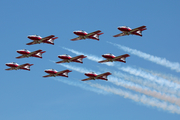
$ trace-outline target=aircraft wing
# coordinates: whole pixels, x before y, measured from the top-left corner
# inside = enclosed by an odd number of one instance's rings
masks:
[[[118,56],[113,59],[116,60],[117,60],[121,58],[126,57],[124,58],[131,56],[128,54],[123,54],[125,55]]]
[[[52,77],[52,75],[45,75],[47,76],[42,76],[45,77]]]
[[[9,69],[4,69],[7,70],[13,70],[13,68],[7,68]]]
[[[82,59],[87,57],[88,56],[80,55],[72,58],[71,57],[71,61],[76,62],[83,63],[82,60]]]
[[[68,73],[73,71],[68,70],[65,70],[63,71],[58,72],[54,75],[59,76],[61,76],[68,77]]]
[[[67,63],[65,62],[67,61],[64,60],[56,62],[57,63]]]
[[[92,32],[86,35],[86,37],[92,36],[101,32],[102,31],[98,30],[94,32]]]
[[[92,78],[87,78],[80,81],[85,81],[92,80]]]
[[[110,62],[108,61],[110,60],[105,59],[107,60],[98,61],[98,63]]]
[[[76,37],[78,38],[71,39],[71,41],[81,40],[83,38],[80,37]]]
[[[114,37],[118,37],[127,35],[125,33],[121,33],[116,35],[112,36]]]
[[[127,54],[123,54],[125,55],[118,56],[113,59],[114,61],[118,61],[126,63],[126,57],[129,57],[131,55]]]
[[[51,35],[46,37],[45,37],[40,40],[38,40],[42,42],[48,40],[56,36],[52,35]]]
[[[17,59],[21,58],[25,58],[26,57],[22,55],[15,58],[17,58]]]
[[[132,33],[133,32],[141,30],[140,31],[146,30],[146,26],[142,26],[131,30],[130,32]]]
[[[30,45],[37,44],[34,40],[33,42],[28,43],[25,45]]]
[[[96,76],[96,80],[97,79],[107,80],[107,76],[112,74],[109,72],[107,72]]]
[[[42,51],[43,50],[37,50],[35,51],[34,51],[28,54],[30,56],[34,55]]]

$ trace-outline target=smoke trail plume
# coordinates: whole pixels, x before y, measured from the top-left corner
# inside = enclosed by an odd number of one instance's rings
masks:
[[[168,93],[175,94],[179,96],[180,96],[180,92],[173,89],[175,88],[172,87],[176,86],[174,87],[179,88],[179,85],[176,84],[172,82],[170,82],[165,79],[158,77],[155,76],[146,72],[142,71],[140,71],[136,69],[129,67],[124,67],[121,69],[120,69],[121,68],[116,66],[118,65],[113,64],[111,65],[117,67],[119,69],[124,71],[139,77],[144,77],[142,78],[149,79],[149,77],[151,81],[154,81],[150,83],[152,84],[148,84],[153,86],[152,87],[157,89],[161,91],[166,91]],[[65,49],[78,55],[83,54],[84,54],[84,53],[76,51],[72,49],[64,48]],[[90,55],[90,57],[88,59],[95,61],[97,61],[101,59],[93,55]],[[160,84],[161,84],[160,86],[153,82],[155,81]],[[146,83],[144,82],[142,83],[140,84],[142,84]],[[165,84],[166,86],[163,85]]]
[[[155,63],[166,67],[172,69],[170,70],[175,70],[176,72],[180,72],[180,64],[177,62],[171,62],[169,61],[164,58],[162,58],[155,56],[139,51],[135,49],[132,49],[128,47],[113,43],[109,42],[107,42],[113,45],[118,47],[118,48],[130,53],[138,56],[139,57],[140,57]]]
[[[89,85],[81,83],[83,82],[75,81],[65,80],[61,78],[62,79],[58,78],[53,78],[53,79],[58,81],[61,82],[65,83],[66,84],[79,87],[86,90],[95,92],[99,94],[104,94],[105,95],[110,93],[105,91],[104,90],[89,86]]]
[[[119,71],[114,71],[106,69],[103,70],[106,71],[104,70],[109,71],[113,74],[113,75],[119,78],[124,78],[122,79],[128,80],[133,82],[147,87],[152,88],[158,91],[161,91],[165,93],[174,94],[178,96],[180,96],[180,92],[177,91],[173,89],[158,85],[157,83],[149,81],[149,80],[139,78],[139,77],[134,76],[125,74],[126,73],[122,73]]]
[[[155,82],[156,82],[161,85],[164,86],[164,85],[168,87],[176,89],[176,90],[180,88],[180,85],[166,80],[162,78],[155,76],[151,75],[150,73],[144,72],[145,71],[135,69],[131,67],[120,67],[122,68],[117,68],[119,69],[134,75],[137,76],[139,76],[152,81]]]
[[[164,93],[158,92],[154,90],[150,90],[149,88],[143,87],[139,85],[129,82],[127,82],[121,79],[119,79],[115,77],[110,76],[108,79],[108,81],[120,86],[130,89],[137,92],[142,93],[146,95],[154,97],[159,99],[162,100],[172,103],[176,104],[176,105],[180,106],[180,99],[174,96],[170,96]]]
[[[165,94],[166,93],[161,93],[154,90],[153,91],[145,87],[143,87],[139,85],[129,82],[122,80],[124,79],[119,79],[115,77],[109,76],[108,81],[113,83],[119,86],[121,86],[135,91],[138,92],[154,97],[155,97],[162,100],[170,102],[176,104],[180,106],[180,99],[174,96],[170,96]],[[88,70],[83,68],[67,65],[61,65],[70,69],[71,69],[75,70],[79,72],[83,73],[87,71]]]
[[[174,113],[180,114],[180,108],[174,105],[170,104],[170,105],[166,102],[160,102],[159,100],[152,98],[154,99],[145,96],[145,95],[132,94],[132,93],[124,91],[120,89],[112,88],[107,86],[103,86],[99,84],[96,84],[88,83],[93,87],[99,88],[108,92],[110,92],[117,95],[122,96],[122,97],[130,99],[134,101],[144,103],[142,104],[149,105],[155,107],[160,108],[164,110],[168,110],[169,112]]]
[[[158,76],[167,80],[174,82],[178,84],[180,84],[180,78],[177,77],[171,74],[164,74],[159,72],[155,72],[151,70],[148,70],[141,68],[143,70],[150,73],[155,76]]]

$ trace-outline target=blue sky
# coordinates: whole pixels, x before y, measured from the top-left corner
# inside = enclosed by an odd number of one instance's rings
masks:
[[[180,84],[180,76],[178,71],[165,66],[165,64],[161,65],[155,61],[143,58],[136,54],[124,50],[116,45],[121,45],[133,50],[137,50],[163,60],[164,58],[172,64],[176,63],[175,67],[179,68],[178,65],[180,63],[179,48],[180,8],[179,7],[180,2],[176,0],[156,1],[131,0],[125,1],[114,0],[110,1],[96,0],[86,1],[80,0],[76,1],[70,0],[37,0],[39,1],[32,0],[20,1],[22,0],[8,0],[0,2],[1,17],[0,22],[1,40],[0,49],[1,61],[0,98],[0,119],[5,120],[47,120],[51,119],[58,120],[60,119],[65,120],[83,120],[102,119],[107,120],[112,119],[116,120],[123,119],[129,120],[136,119],[157,120],[161,119],[166,120],[172,119],[179,120],[180,116],[180,109],[178,101],[172,104],[173,99],[179,100],[179,88],[174,88]],[[111,53],[115,55],[130,54],[126,64],[122,63],[114,63],[112,67],[105,64],[100,64],[90,58],[85,58],[83,64],[75,63],[65,63],[64,66],[53,63],[52,61],[59,61],[58,55],[65,54],[71,55],[72,57],[77,55],[72,50],[83,53],[92,57],[100,59],[102,54]],[[143,37],[135,36],[126,36],[115,38],[112,36],[121,32],[116,27],[124,25],[134,28],[144,25],[147,25],[147,30],[143,31]],[[88,32],[92,32],[100,29],[104,34],[100,36],[100,41],[93,40],[69,41],[77,36],[72,33],[76,30],[84,30]],[[27,46],[26,43],[31,42],[26,36],[36,34],[45,37],[52,34],[60,38],[55,40],[55,45],[44,44]],[[109,82],[99,80],[87,82],[82,82],[79,80],[87,78],[82,72],[87,71],[91,72],[92,70],[98,73],[102,73],[106,71],[113,72],[112,76],[108,76]],[[47,52],[43,54],[43,59],[35,58],[31,58],[15,59],[19,54],[15,51],[20,49],[26,49],[33,51],[41,49]],[[61,77],[51,78],[41,78],[46,74],[43,70],[51,68],[55,69],[59,71],[67,69],[69,67],[73,68],[68,78]],[[31,68],[31,72],[22,70],[14,71],[5,71],[7,62],[16,62],[19,64],[29,63],[34,64]],[[159,99],[164,97],[156,93],[163,95],[170,96],[170,99]],[[120,86],[115,83],[114,79],[118,79]],[[164,109],[158,105],[167,105]],[[141,89],[145,91],[136,92]],[[151,75],[149,78],[145,75]],[[145,93],[147,88],[149,92]],[[136,101],[134,95],[138,98]],[[158,80],[163,82],[157,83]],[[79,67],[79,71],[75,69]],[[174,108],[170,110],[170,106]]]

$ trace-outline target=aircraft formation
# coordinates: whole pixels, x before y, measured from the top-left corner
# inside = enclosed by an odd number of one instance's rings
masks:
[[[119,31],[123,32],[113,36],[114,37],[118,37],[128,35],[135,35],[143,37],[142,36],[142,31],[146,30],[147,29],[146,26],[142,26],[134,29],[130,29],[132,28],[125,26],[121,26],[116,29],[121,30]],[[79,40],[88,39],[98,40],[99,42],[99,36],[103,34],[100,30],[94,31],[96,32],[86,33],[88,32],[81,30],[76,31],[72,32],[79,37],[77,37],[70,40],[73,41],[75,41]],[[27,37],[31,40],[33,40],[32,42],[25,44],[28,45],[32,45],[36,44],[45,43],[54,45],[54,40],[58,38],[53,35],[48,36],[43,38],[41,36],[35,35],[30,35]],[[114,61],[122,62],[126,63],[126,58],[130,56],[129,54],[119,55],[121,56],[116,56],[110,53],[106,54],[103,54],[102,57],[106,59],[98,62],[98,63],[111,62],[116,62]],[[23,49],[21,50],[17,50],[17,53],[21,54],[21,56],[16,57],[16,59],[32,57],[42,58],[42,54],[46,52],[47,51],[39,50],[38,50],[31,52],[29,50]],[[64,54],[62,55],[58,55],[58,58],[62,59],[62,60],[55,63],[68,63],[72,62],[83,63],[83,59],[87,57],[88,56],[81,55],[73,57],[69,56],[71,55]],[[104,73],[97,75],[96,73],[92,72],[88,73],[85,73],[85,75],[89,78],[87,78],[80,81],[94,80],[98,79],[108,81],[107,76],[112,74],[109,72]],[[66,69],[68,70],[58,71],[54,69],[46,69],[45,72],[49,74],[42,77],[55,77],[57,76],[68,77],[68,73],[73,71]],[[17,70],[21,69],[30,71],[30,66],[34,65],[33,64],[27,63],[20,65],[14,62],[10,62],[12,63],[6,63],[5,65],[11,68],[4,69],[6,70]]]

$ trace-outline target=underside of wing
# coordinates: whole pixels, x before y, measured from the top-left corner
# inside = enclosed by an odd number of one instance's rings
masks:
[[[130,32],[132,33],[133,32],[146,30],[146,26],[142,26],[131,30]]]
[[[76,37],[78,38],[71,39],[71,41],[75,41],[83,39],[80,37]]]
[[[34,40],[33,42],[28,43],[25,45],[30,45],[37,44]]]
[[[101,60],[103,61],[98,61],[98,63],[110,62],[107,60]]]
[[[68,77],[68,73],[73,71],[68,70],[65,70],[63,71],[57,72],[56,75],[59,76]]]
[[[67,63],[65,62],[67,61],[64,60],[56,62],[57,63]]]
[[[92,80],[92,78],[87,78],[80,81],[85,81]]]
[[[112,74],[109,72],[107,72],[96,76],[97,79],[107,80],[107,76]]]
[[[29,56],[31,56],[36,54],[42,51],[43,50],[37,50],[35,51],[30,53]]]
[[[7,70],[13,70],[13,68],[7,68],[9,69],[4,69]]]
[[[72,58],[71,57],[71,61],[80,63],[84,63],[82,62],[83,58],[85,58],[88,56],[80,55]]]
[[[44,41],[52,38],[56,36],[53,35],[52,35],[45,37],[40,40],[43,41]]]
[[[114,58],[114,61],[118,61],[126,63],[126,57],[129,57],[131,55],[127,54],[123,54],[125,55],[118,56]]]
[[[102,31],[98,30],[94,32],[92,32],[86,35],[86,37],[92,36],[101,32]]]
[[[18,59],[23,58],[24,58],[26,57],[22,55],[22,56],[15,57]]]
[[[45,77],[52,77],[52,75],[45,75],[47,76],[42,76]]]
[[[127,35],[125,33],[121,33],[116,35],[112,36],[114,37],[118,37]]]

